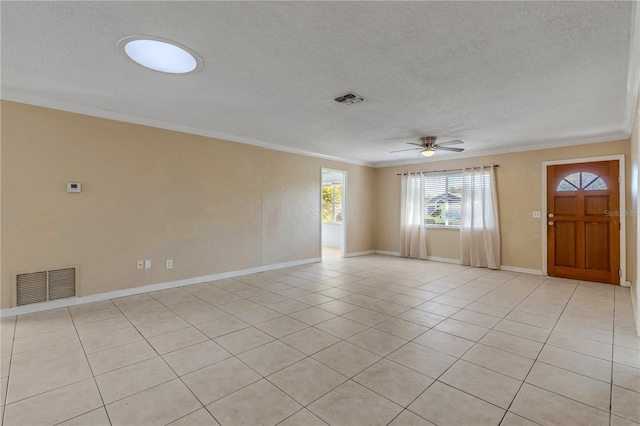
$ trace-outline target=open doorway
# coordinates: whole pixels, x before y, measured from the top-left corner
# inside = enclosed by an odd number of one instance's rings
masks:
[[[346,193],[346,171],[322,168],[321,191],[321,250],[322,260],[327,259],[344,257],[345,245]]]

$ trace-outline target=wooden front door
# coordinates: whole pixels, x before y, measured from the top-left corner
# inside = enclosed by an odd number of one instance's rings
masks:
[[[619,199],[619,165],[617,160],[549,166],[547,170],[547,214],[548,274],[552,276],[615,284],[620,284],[620,222]]]

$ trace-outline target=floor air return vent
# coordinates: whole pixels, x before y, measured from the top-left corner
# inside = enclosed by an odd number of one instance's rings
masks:
[[[20,274],[16,274],[15,289],[16,300],[14,305],[19,306],[76,296],[76,267]]]

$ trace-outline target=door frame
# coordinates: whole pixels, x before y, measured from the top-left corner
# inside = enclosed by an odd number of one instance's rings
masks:
[[[625,188],[625,154],[614,155],[560,160],[546,161],[542,163],[542,215],[541,219],[542,241],[542,245],[543,275],[548,275],[547,242],[548,242],[547,234],[547,170],[548,166],[567,164],[596,162],[617,160],[619,164],[620,217],[620,268],[621,272],[619,284],[625,287],[631,286],[626,279],[626,211]]]
[[[342,194],[341,192],[342,200],[342,213],[341,236],[341,257],[346,258],[347,228],[347,171],[345,170],[334,169],[325,167],[321,167],[320,172],[320,179],[319,214],[320,237],[319,242],[320,258],[322,258],[322,189],[323,183],[322,178],[323,172],[327,172],[338,173],[342,175]]]

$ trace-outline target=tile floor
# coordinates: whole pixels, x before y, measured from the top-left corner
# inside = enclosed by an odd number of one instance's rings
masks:
[[[325,260],[341,258],[341,249],[332,247],[323,246],[321,252],[322,259]]]
[[[365,256],[308,265],[3,319],[1,323],[1,414],[4,425],[168,425],[323,425],[431,425],[637,425],[640,421],[640,339],[636,336],[628,288],[383,256]]]

